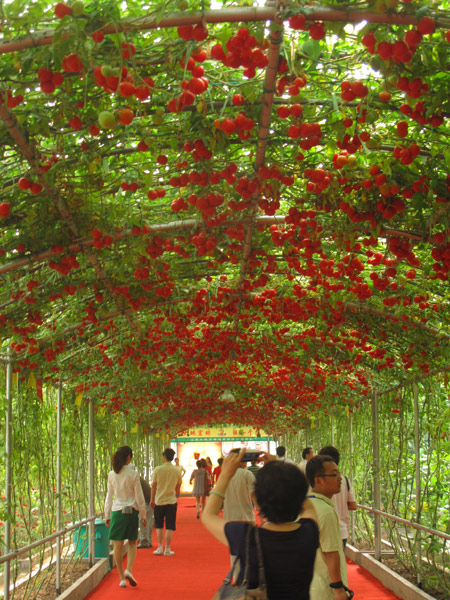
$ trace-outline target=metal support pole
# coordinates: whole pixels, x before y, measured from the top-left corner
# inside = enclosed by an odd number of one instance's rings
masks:
[[[375,393],[372,400],[372,434],[373,456],[373,508],[377,510],[381,510],[380,468],[379,434],[379,422],[378,399],[378,395]],[[374,514],[374,521],[375,552],[374,556],[376,560],[381,561],[381,519],[380,515]]]
[[[415,456],[415,508],[416,520],[420,523],[421,499],[421,488],[420,465],[420,439],[419,416],[418,387],[414,382],[413,387],[414,415],[414,434]],[[422,550],[421,545],[421,534],[420,530],[416,530],[416,561],[417,573],[416,578],[418,587],[421,587],[422,578],[421,577]]]
[[[332,414],[330,417],[330,423],[331,435],[330,437],[331,441],[331,445],[334,446],[334,417]]]
[[[10,553],[11,548],[11,523],[9,515],[12,513],[12,367],[11,358],[8,356],[6,368],[6,401],[5,440],[6,467],[5,474],[5,507],[9,517],[4,522],[5,533],[4,537],[5,543],[4,554]],[[10,561],[4,564],[4,581],[3,585],[4,591],[3,600],[9,600],[10,596]]]
[[[94,401],[91,397],[89,400],[89,478],[89,516],[91,517],[95,516],[95,443],[94,420]],[[92,520],[89,524],[89,566],[92,567],[94,563],[95,547],[95,522]]]
[[[145,471],[145,477],[148,482],[150,481],[150,465],[149,444],[149,434],[147,433],[145,437],[145,468],[144,473]]]
[[[108,437],[109,457],[109,463],[110,465],[112,459],[113,453],[113,427],[111,419],[110,418],[109,424]]]
[[[349,429],[349,448],[350,464],[349,475],[350,481],[353,487],[353,461],[354,463],[353,454],[353,420],[352,413],[349,413],[349,419],[348,423]],[[353,547],[355,543],[355,534],[354,511],[350,511],[350,540]]]
[[[140,430],[139,423],[137,427],[136,440],[136,468],[139,473],[141,473],[142,455],[141,449]]]
[[[58,532],[62,529],[62,501],[61,458],[61,423],[62,385],[59,381],[57,392],[57,409],[56,432],[56,514],[56,528]],[[61,537],[57,537],[56,554],[56,594],[60,596],[61,592]]]
[[[306,422],[305,427],[305,447],[308,447],[309,443],[309,424],[310,423]]]

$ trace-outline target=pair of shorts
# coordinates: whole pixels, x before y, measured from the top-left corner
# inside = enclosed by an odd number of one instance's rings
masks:
[[[163,529],[164,523],[164,519],[165,521],[166,529],[176,531],[176,522],[177,504],[176,504],[162,505],[156,505],[154,509],[154,523],[156,529]]]
[[[120,511],[112,511],[111,514],[109,536],[108,536],[110,540],[128,540],[132,541],[137,540],[138,536],[139,519],[138,518],[139,512],[133,508],[133,512],[130,514],[125,514]]]

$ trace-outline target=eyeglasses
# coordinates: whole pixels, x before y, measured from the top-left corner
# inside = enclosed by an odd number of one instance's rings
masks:
[[[337,478],[341,476],[341,473],[339,472],[331,474],[327,474],[317,475],[320,477],[330,477]]]

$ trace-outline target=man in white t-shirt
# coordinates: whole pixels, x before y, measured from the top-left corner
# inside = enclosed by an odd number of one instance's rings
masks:
[[[355,497],[353,486],[347,477],[343,476],[342,486],[341,484],[340,492],[335,494],[332,498],[336,508],[336,511],[339,517],[342,541],[343,541],[344,550],[346,545],[349,534],[349,510],[357,510],[357,503]],[[338,450],[332,446],[325,446],[320,450],[319,455],[327,455],[332,457],[337,466],[339,465],[340,455]]]
[[[224,520],[228,522],[231,521],[244,521],[255,524],[254,501],[253,493],[255,481],[255,476],[251,472],[247,470],[245,461],[243,462],[230,481],[225,494],[224,505]]]
[[[254,508],[255,499],[254,494],[255,476],[248,470],[245,462],[241,462],[239,467],[231,479],[226,490],[224,502],[223,517],[226,522],[235,521],[239,521],[248,522],[252,524],[256,523]],[[237,561],[233,575],[236,577],[240,571],[239,561]],[[236,557],[230,554],[231,565],[233,565]],[[239,454],[240,448],[231,450]]]

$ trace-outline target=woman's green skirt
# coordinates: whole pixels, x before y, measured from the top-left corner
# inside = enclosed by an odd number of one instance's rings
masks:
[[[137,540],[138,535],[139,519],[138,517],[139,513],[134,508],[132,514],[125,514],[120,511],[112,511],[111,515],[109,535],[109,540]]]

